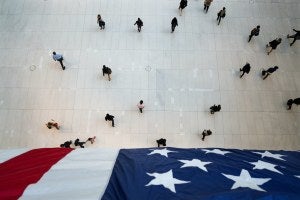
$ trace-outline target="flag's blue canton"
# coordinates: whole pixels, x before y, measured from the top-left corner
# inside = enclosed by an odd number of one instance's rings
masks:
[[[144,149],[121,149],[118,156],[106,190],[102,198],[104,200],[153,200],[157,199],[166,200],[187,200],[208,199],[229,200],[236,199],[240,200],[249,199],[263,199],[267,200],[276,199],[300,199],[300,152],[292,151],[271,151],[249,150],[225,149],[190,149],[168,148],[148,148]]]

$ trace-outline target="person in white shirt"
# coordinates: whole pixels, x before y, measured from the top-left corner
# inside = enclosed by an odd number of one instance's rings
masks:
[[[55,61],[59,61],[63,70],[65,70],[65,65],[64,67],[62,60],[63,62],[63,56],[60,54],[55,53],[57,52],[53,52],[53,58]]]

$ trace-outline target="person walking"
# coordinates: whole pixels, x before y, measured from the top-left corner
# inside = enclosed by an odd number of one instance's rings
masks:
[[[106,73],[108,76],[108,80],[110,81],[111,80],[111,76],[110,76],[112,72],[112,71],[108,66],[107,68],[104,64],[102,70],[103,73],[103,75],[104,77]]]
[[[300,98],[295,98],[297,99],[292,100],[294,99],[289,99],[287,102],[287,106],[288,106],[287,110],[291,110],[292,106],[292,104],[296,104],[297,106],[300,105]]]
[[[291,42],[290,45],[291,46],[294,44],[296,40],[300,40],[300,31],[299,31],[295,29],[292,30],[296,32],[296,34],[290,36],[288,33],[287,38],[293,38],[292,44]]]
[[[216,112],[219,112],[221,109],[221,105],[216,106],[218,105],[214,105],[210,107],[210,113],[213,114]]]
[[[270,42],[266,46],[267,49],[270,48],[270,51],[267,51],[267,55],[269,55],[272,51],[272,50],[277,48],[277,46],[281,43],[282,39],[280,38],[276,38],[276,39]]]
[[[109,115],[108,112],[105,117],[105,121],[112,121],[112,127],[114,127],[114,116],[113,115]]]
[[[45,125],[49,128],[47,129],[52,129],[52,127],[55,127],[58,131],[60,128],[60,127],[57,122],[55,122],[52,118],[51,121],[50,121]]]
[[[55,61],[59,61],[63,70],[65,70],[65,66],[63,64],[63,55],[59,54],[57,54],[54,50],[53,54],[53,58]]]
[[[159,148],[161,146],[159,145],[166,146],[166,139],[160,138],[162,139],[156,140],[156,141],[158,145]]]
[[[210,4],[214,1],[212,0],[204,0],[204,12],[205,10],[207,14]]]
[[[249,63],[246,63],[244,67],[243,65],[243,68],[240,68],[240,71],[243,72],[240,76],[241,79],[246,72],[248,74],[250,71],[251,67]]]
[[[224,6],[223,9],[218,12],[217,16],[218,26],[220,24],[221,18],[225,18],[226,14],[226,9]]]
[[[204,130],[202,133],[202,141],[204,141],[205,137],[211,135],[212,134],[211,130]]]
[[[278,66],[273,66],[275,67],[271,67],[266,70],[263,70],[262,73],[263,81],[265,79],[274,72],[278,69],[279,69]]]
[[[79,147],[84,148],[84,146],[82,146],[86,143],[84,142],[80,142],[78,138],[74,141],[74,145],[77,146],[81,146]]]
[[[179,10],[180,17],[182,14],[183,10],[187,5],[188,1],[186,0],[181,0],[178,8]]]
[[[258,36],[260,31],[260,25],[257,25],[257,27],[251,30],[251,32],[249,36],[248,43],[249,43],[253,36]]]
[[[141,19],[139,18],[138,18],[134,25],[137,25],[138,27],[138,32],[142,31],[141,30],[142,25],[143,27],[143,23]]]
[[[94,137],[90,137],[85,141],[88,142],[88,141],[91,142],[92,145],[95,141],[96,137],[95,135]]]
[[[98,23],[101,30],[104,29],[105,29],[105,23],[102,19],[100,14],[98,14],[97,17],[97,23]]]
[[[178,22],[176,17],[174,17],[171,22],[171,33],[173,33],[175,29],[176,26],[178,26]]]
[[[144,103],[143,105],[143,100],[140,100],[139,104],[137,104],[137,106],[139,109],[140,113],[143,113]]]

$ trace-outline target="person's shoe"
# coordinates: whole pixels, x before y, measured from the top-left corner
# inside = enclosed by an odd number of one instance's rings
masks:
[[[292,44],[291,42],[290,46],[294,45]]]
[[[288,33],[287,38],[289,38],[289,34]]]
[[[203,137],[202,140],[203,141],[204,141]]]
[[[65,66],[63,66],[63,70],[65,70]]]

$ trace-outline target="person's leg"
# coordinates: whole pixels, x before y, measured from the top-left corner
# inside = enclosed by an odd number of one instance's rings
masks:
[[[248,42],[250,42],[253,36],[251,33],[249,36]]]
[[[209,6],[206,6],[206,14],[208,12]]]
[[[202,133],[202,140],[203,142],[205,138],[205,134],[203,133]]]
[[[142,108],[139,108],[140,112],[141,114],[142,112]]]
[[[272,46],[270,50],[268,53],[268,56],[273,50]]]
[[[114,127],[114,119],[112,119],[112,127]]]
[[[295,43],[296,39],[294,36],[292,43],[290,43],[290,47],[291,46]]]
[[[62,59],[57,60],[59,61],[63,70],[65,70],[65,66],[63,64]]]
[[[288,106],[287,110],[291,110],[292,105],[286,105]]]
[[[110,74],[108,74],[108,79],[110,82],[111,79]]]
[[[262,79],[265,80],[269,75],[269,73],[267,73],[265,77]]]
[[[241,76],[240,74],[240,78],[242,78],[245,73],[245,72],[244,70]]]
[[[218,26],[220,24],[221,18],[219,15]]]

